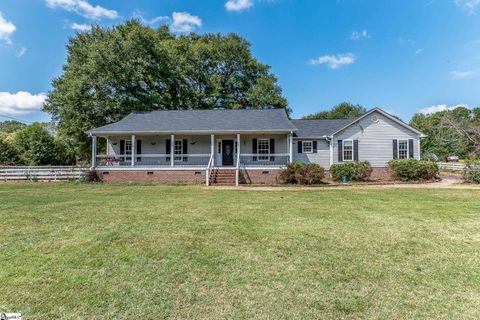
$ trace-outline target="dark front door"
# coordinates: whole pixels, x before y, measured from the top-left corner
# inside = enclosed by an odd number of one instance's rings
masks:
[[[232,140],[222,140],[222,165],[225,166],[233,166],[234,160],[234,141]]]

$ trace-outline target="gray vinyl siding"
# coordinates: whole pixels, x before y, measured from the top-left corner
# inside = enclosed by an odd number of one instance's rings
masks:
[[[393,139],[402,140],[414,139],[414,155],[415,159],[419,159],[418,148],[419,138],[418,134],[377,112],[376,112],[358,121],[360,122],[352,125],[341,132],[334,137],[334,148],[333,157],[334,163],[338,163],[338,140],[345,140],[350,139],[359,141],[359,161],[369,161],[373,167],[386,167],[389,161],[393,159]],[[373,122],[372,117],[375,114],[378,118],[378,123]]]
[[[328,170],[330,167],[330,151],[328,142],[325,140],[317,140],[305,139],[305,141],[317,141],[317,153],[298,153],[298,143],[301,143],[301,140],[294,140],[293,145],[293,162],[310,163],[315,163],[321,165],[323,168]]]

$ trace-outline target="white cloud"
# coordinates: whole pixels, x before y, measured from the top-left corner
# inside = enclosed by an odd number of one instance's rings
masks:
[[[418,55],[423,52],[423,49],[418,49],[415,51],[415,55]]]
[[[96,6],[91,5],[88,1],[84,0],[45,0],[47,4],[50,8],[55,8],[59,7],[70,12],[74,12],[86,18],[94,20],[105,18],[113,19],[118,17],[117,11],[105,8],[98,5]]]
[[[352,32],[351,36],[350,37],[351,40],[359,40],[365,38],[367,39],[370,38],[370,35],[369,35],[367,30],[359,30],[361,31],[356,31]]]
[[[225,7],[227,11],[242,11],[248,9],[253,6],[253,0],[229,0],[225,3]]]
[[[157,23],[161,23],[164,22],[169,24],[171,22],[171,18],[167,16],[158,16],[148,20],[149,19],[144,18],[144,17],[141,11],[137,10],[135,10],[133,14],[133,17],[136,19],[140,20],[142,23],[150,25],[153,25]]]
[[[456,80],[460,79],[464,79],[471,78],[476,75],[474,71],[452,71],[451,73],[450,71],[451,78]]]
[[[356,58],[352,53],[346,53],[348,54],[332,55],[325,55],[320,57],[316,59],[312,59],[309,64],[316,65],[327,64],[329,68],[333,69],[337,69],[345,65],[353,64],[355,62]]]
[[[454,0],[454,3],[459,7],[466,11],[470,14],[476,14],[476,10],[477,8],[480,4],[480,0]]]
[[[82,32],[91,30],[92,26],[88,24],[71,23],[70,26],[71,29]]]
[[[460,107],[464,107],[468,109],[470,109],[470,106],[465,104],[459,104],[451,106],[449,106],[445,104],[438,104],[440,105],[436,105],[419,110],[420,113],[427,115],[439,112],[446,111],[450,111]]]
[[[12,34],[16,30],[16,26],[11,22],[6,20],[3,16],[2,12],[0,10],[0,40],[4,40],[7,44],[11,44],[11,40],[10,38]]]
[[[20,91],[16,93],[0,92],[0,113],[10,115],[20,115],[29,113],[41,110],[44,103],[47,98],[46,94],[41,93],[34,95],[28,92]]]
[[[187,33],[192,32],[198,27],[202,27],[202,20],[198,16],[194,16],[187,12],[173,12],[171,21],[170,28],[172,32],[183,33]]]
[[[15,53],[15,55],[17,58],[21,58],[27,51],[28,50],[24,47],[23,47]]]

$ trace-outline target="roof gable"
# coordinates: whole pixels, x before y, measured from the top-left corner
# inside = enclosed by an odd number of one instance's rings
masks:
[[[352,120],[351,121],[350,123],[332,133],[331,136],[335,135],[342,131],[361,120],[375,112],[377,112],[381,114],[391,120],[406,128],[411,131],[416,133],[420,135],[421,138],[426,137],[426,135],[425,134],[402,121],[388,113],[379,108],[374,108],[357,118]]]

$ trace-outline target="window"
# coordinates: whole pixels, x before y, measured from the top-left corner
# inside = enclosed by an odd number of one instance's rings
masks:
[[[183,151],[183,144],[182,140],[175,140],[174,153],[176,155],[182,155]],[[182,157],[180,156],[175,156],[175,161],[182,161]]]
[[[125,155],[131,155],[132,153],[132,142],[130,140],[126,140],[125,143]],[[126,157],[126,160],[131,160],[131,157]]]
[[[343,143],[343,161],[353,161],[353,141],[351,140],[344,140]]]
[[[302,153],[313,153],[313,142],[311,141],[303,141],[302,144]]]
[[[259,155],[258,160],[261,161],[268,161],[269,159],[270,147],[270,143],[269,139],[258,139],[257,144],[257,151]],[[261,155],[265,155],[266,156],[261,156]]]
[[[399,140],[398,143],[398,158],[401,159],[408,159],[409,155],[409,151],[408,140]]]

